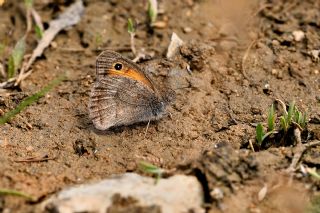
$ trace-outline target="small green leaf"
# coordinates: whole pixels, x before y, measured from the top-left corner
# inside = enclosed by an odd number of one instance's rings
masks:
[[[301,113],[297,110],[295,110],[293,118],[293,121],[299,124],[300,117]]]
[[[12,78],[14,76],[15,72],[15,70],[14,59],[12,55],[10,55],[8,61],[8,69],[7,74],[8,72],[8,78]]]
[[[288,111],[287,118],[286,118],[288,126],[291,124],[293,116],[294,116],[295,109],[295,105],[294,101],[290,103]]]
[[[47,93],[54,87],[60,83],[60,82],[66,78],[64,77],[66,76],[62,75],[52,81],[45,87],[38,92],[26,98],[20,103],[17,106],[17,107],[10,111],[6,113],[1,117],[0,118],[0,125],[3,124],[4,124],[9,121],[16,115],[33,103],[37,101]]]
[[[261,145],[261,144],[263,140],[264,133],[262,124],[260,122],[256,127],[256,138],[259,145]]]
[[[148,13],[151,23],[154,23],[156,21],[157,17],[158,9],[158,5],[157,0],[149,0],[148,3]]]
[[[272,131],[274,130],[275,122],[275,112],[274,105],[272,104],[269,111],[268,116],[268,131]]]
[[[22,37],[17,43],[11,54],[9,58],[8,69],[8,78],[10,78],[14,77],[15,74],[18,69],[19,69],[22,62],[25,51],[25,45],[26,47],[25,41],[25,37]]]
[[[35,25],[35,31],[36,35],[40,40],[43,36],[43,31],[41,29],[38,25]]]
[[[131,18],[129,18],[128,21],[128,33],[131,34],[135,33],[135,29],[134,24]]]
[[[286,133],[288,129],[288,125],[285,117],[283,116],[280,117],[280,123],[282,128]]]
[[[101,34],[99,33],[97,33],[95,37],[95,43],[97,47],[101,45],[103,42],[103,38]]]
[[[139,162],[138,167],[140,170],[147,173],[156,175],[156,184],[159,181],[164,171],[160,168],[154,165],[144,161],[140,161],[142,162]]]
[[[303,113],[300,123],[299,123],[302,128],[305,128],[307,124],[307,113]]]
[[[31,8],[33,4],[33,0],[25,0],[25,4],[27,8]]]

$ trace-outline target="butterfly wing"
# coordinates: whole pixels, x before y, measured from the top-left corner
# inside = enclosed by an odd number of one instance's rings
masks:
[[[131,61],[114,52],[106,51],[99,56],[97,60],[97,79],[94,85],[90,96],[89,111],[90,117],[97,129],[104,130],[112,126],[128,125],[133,123],[157,119],[161,117],[164,111],[164,105],[161,99],[150,80],[146,76],[142,70]],[[124,72],[117,72],[111,67],[120,62],[124,68]]]

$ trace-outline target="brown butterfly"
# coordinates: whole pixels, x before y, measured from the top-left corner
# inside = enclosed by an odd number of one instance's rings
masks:
[[[113,126],[128,125],[139,122],[143,122],[160,119],[162,117],[166,114],[166,106],[173,100],[175,95],[174,91],[169,89],[164,93],[157,88],[146,74],[144,70],[140,68],[137,64],[115,52],[111,51],[103,51],[98,57],[96,61],[96,80],[94,84],[90,95],[89,110],[89,115],[92,120],[95,127],[100,130],[105,130]]]

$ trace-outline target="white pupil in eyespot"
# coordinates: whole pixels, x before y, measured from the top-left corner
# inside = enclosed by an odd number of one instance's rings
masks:
[[[115,64],[114,68],[117,70],[121,70],[122,68],[122,64],[118,63],[116,64]]]

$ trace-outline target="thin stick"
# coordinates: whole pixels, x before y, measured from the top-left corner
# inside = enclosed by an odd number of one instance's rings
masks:
[[[144,138],[145,140],[147,133],[150,123],[150,120],[149,120],[145,131]]]
[[[257,41],[258,40],[255,40],[251,42],[246,51],[242,59],[241,67],[242,75],[248,80],[250,80],[247,75],[246,73],[245,64],[246,61],[248,57],[250,51],[253,46]]]
[[[134,55],[136,56],[137,52],[136,53],[135,42],[135,33],[130,33],[130,43],[131,49]]]
[[[32,13],[31,9],[32,11],[32,6],[27,5],[26,11],[27,27],[25,34],[26,37],[32,29]]]
[[[52,160],[56,159],[56,157],[52,157],[45,156],[38,158],[33,158],[35,157],[31,158],[30,158],[19,160],[14,160],[14,162],[20,162],[18,163],[23,162],[41,162],[45,161]]]
[[[249,144],[252,151],[255,152],[255,150],[251,139],[249,139]]]

